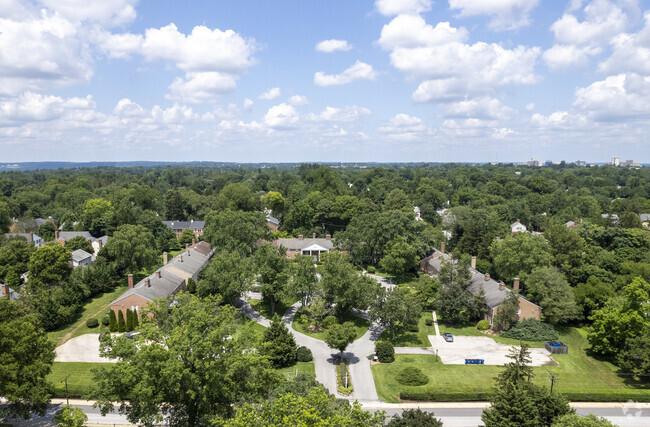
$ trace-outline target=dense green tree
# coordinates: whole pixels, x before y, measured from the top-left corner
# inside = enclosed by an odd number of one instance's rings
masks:
[[[383,411],[369,412],[362,410],[361,404],[356,401],[351,404],[346,402],[340,403],[322,388],[314,387],[306,395],[300,396],[290,393],[280,395],[277,399],[266,401],[260,406],[247,403],[236,409],[235,417],[228,419],[220,418],[214,419],[214,426],[235,427],[264,426],[272,427],[297,426],[335,426],[380,427],[384,425],[385,415]]]
[[[234,306],[237,300],[243,296],[251,287],[254,277],[252,269],[252,263],[250,258],[243,258],[236,252],[219,251],[213,256],[210,263],[202,272],[197,287],[198,295],[202,297],[210,295],[220,295],[223,301]]]
[[[293,336],[279,316],[275,315],[269,327],[265,329],[260,352],[268,357],[274,367],[279,368],[291,365],[296,362],[296,356],[297,346]]]
[[[521,426],[537,427],[542,426],[551,426],[560,417],[573,412],[569,406],[568,401],[559,395],[550,395],[547,390],[532,383],[533,372],[530,366],[531,360],[529,347],[523,344],[520,349],[513,348],[509,357],[512,361],[505,364],[503,372],[497,377],[491,401],[491,407],[484,410],[481,418],[486,427]]]
[[[54,239],[55,235],[56,228],[54,224],[48,221],[47,221],[38,227],[37,235],[46,241],[51,241]]]
[[[352,322],[346,322],[342,324],[335,324],[326,330],[324,339],[329,348],[338,350],[342,354],[350,343],[351,344],[356,338],[356,328]]]
[[[151,316],[143,315],[139,334],[134,341],[121,337],[113,337],[101,343],[100,355],[119,360],[110,369],[102,367],[94,373],[96,384],[93,391],[103,414],[114,408],[114,402],[121,402],[119,410],[130,422],[151,426],[164,420],[172,426],[195,426],[209,424],[215,417],[231,415],[234,411],[233,403],[243,400],[254,402],[266,398],[270,389],[281,381],[281,375],[272,370],[267,357],[245,350],[251,344],[245,336],[236,334],[235,308],[219,305],[216,297],[199,298],[186,294],[178,294],[178,305],[170,311],[167,299],[160,299],[150,305]]]
[[[421,275],[418,279],[413,285],[414,290],[415,289],[417,297],[421,304],[424,309],[432,309],[437,295],[440,289],[440,283],[438,279],[427,275]]]
[[[640,218],[638,214],[630,211],[627,211],[622,213],[619,217],[619,223],[621,227],[626,228],[637,228],[642,229],[642,224]]]
[[[60,410],[55,414],[54,421],[57,427],[81,427],[85,426],[88,420],[88,416],[84,413],[82,409],[78,407],[73,407],[66,405]]]
[[[165,219],[172,221],[181,221],[187,218],[186,214],[186,210],[187,202],[184,198],[182,194],[177,190],[168,190],[164,197],[163,204],[163,210],[165,214]]]
[[[349,257],[337,251],[333,251],[323,257],[324,261],[320,269],[322,290],[324,299],[331,305],[335,305],[337,313],[341,319],[343,314],[350,311],[350,309],[367,306],[373,301],[377,294],[379,286],[375,280],[360,275],[349,262]]]
[[[633,373],[639,375],[647,375],[650,371],[650,324],[643,330],[642,334],[628,340],[625,348],[621,350],[617,357],[618,365],[623,373]]]
[[[186,291],[191,294],[196,294],[197,290],[197,286],[195,281],[191,278],[188,278],[187,280]]]
[[[596,276],[590,276],[586,283],[581,283],[576,287],[573,290],[576,302],[582,308],[582,312],[585,319],[587,319],[592,315],[594,311],[602,308],[608,300],[615,295],[614,287],[604,282]]]
[[[289,288],[291,293],[299,298],[303,307],[310,305],[315,294],[319,288],[319,283],[312,257],[307,255],[297,255],[294,260],[294,264],[292,264],[291,277]]]
[[[283,214],[285,210],[286,201],[282,194],[276,191],[270,191],[261,197],[261,201],[263,205],[271,211],[274,216],[279,216]]]
[[[271,305],[271,315],[275,315],[275,310],[276,304],[289,294],[289,287],[290,270],[288,260],[284,257],[284,249],[278,250],[272,245],[267,243],[262,243],[256,252],[254,258],[255,268],[259,278],[263,298]]]
[[[552,258],[552,264],[565,272],[569,273],[578,267],[583,264],[583,253],[585,249],[585,241],[575,230],[569,229],[563,224],[555,224],[545,230],[544,237],[548,242]]]
[[[126,315],[126,327],[125,332],[130,332],[134,330],[134,326],[133,315],[134,315],[133,311],[127,308]]]
[[[0,201],[0,232],[4,233],[8,231],[10,226],[12,222],[11,218],[10,209],[7,203],[1,200]]]
[[[109,331],[112,332],[117,332],[118,330],[118,325],[116,316],[115,311],[111,309],[109,315]]]
[[[115,210],[110,201],[104,199],[98,198],[88,200],[85,204],[81,218],[84,228],[90,232],[95,237],[99,237],[105,235],[113,229]]]
[[[531,272],[534,268],[550,265],[551,261],[548,244],[543,236],[535,236],[525,233],[515,233],[514,237],[508,236],[503,239],[494,241],[490,248],[490,253],[494,267],[494,270],[498,278],[509,283],[516,277],[520,277]]]
[[[243,256],[247,256],[252,253],[257,242],[265,237],[268,231],[265,218],[263,214],[259,212],[250,212],[226,210],[224,211],[212,211],[206,217],[206,227],[204,231],[203,239],[208,242],[219,250],[236,251]]]
[[[185,247],[186,245],[191,244],[194,239],[195,241],[195,236],[193,231],[190,229],[184,229],[181,234],[181,236],[179,239],[179,243],[181,247]]]
[[[71,273],[70,260],[70,252],[65,248],[57,244],[48,244],[37,249],[32,255],[30,259],[29,266],[30,273],[29,278],[29,287],[32,288],[55,285],[67,280]]]
[[[123,312],[120,310],[119,309],[117,313],[118,321],[118,332],[126,332],[126,323],[125,321]]]
[[[0,419],[17,417],[30,418],[33,412],[43,415],[47,408],[53,390],[46,378],[50,371],[54,358],[54,345],[37,325],[37,321],[34,316],[26,312],[22,306],[5,298],[0,298],[0,395],[7,399],[7,404],[0,408]]]
[[[592,414],[587,415],[585,416],[574,413],[570,413],[560,417],[552,424],[552,427],[614,427],[616,426],[606,419],[602,417],[598,417]]]
[[[104,248],[107,257],[116,264],[118,272],[133,274],[137,273],[142,270],[148,271],[154,268],[159,262],[159,253],[156,246],[153,234],[147,229],[142,226],[136,225],[122,225],[117,229],[112,237],[108,241]]]
[[[20,275],[28,271],[29,269],[29,264],[32,254],[35,250],[34,244],[27,242],[25,238],[20,237],[18,238],[10,238],[0,243],[0,276],[4,276],[10,268]]]
[[[413,202],[408,196],[402,189],[396,188],[389,193],[384,201],[384,205],[383,208],[385,211],[396,210],[404,211],[409,213],[413,212]]]
[[[402,411],[402,413],[394,416],[387,425],[387,427],[410,427],[414,426],[423,427],[442,427],[443,425],[442,421],[436,418],[434,412],[427,412],[423,411],[419,408],[415,409],[406,409]]]
[[[400,275],[407,273],[417,267],[419,260],[416,249],[405,241],[405,239],[399,239],[389,245],[389,249],[385,257],[380,261],[379,266],[385,271],[391,274]]]
[[[80,249],[92,254],[95,253],[91,245],[87,239],[82,236],[77,236],[65,242],[65,246],[71,253],[75,250]]]
[[[524,281],[528,298],[542,307],[544,319],[552,324],[563,323],[575,319],[579,316],[579,308],[576,303],[574,294],[563,274],[556,267],[537,267],[529,274],[525,276]]]
[[[375,302],[371,307],[369,313],[372,320],[388,328],[391,334],[392,340],[395,340],[396,332],[413,325],[417,325],[420,315],[422,309],[417,296],[409,292],[404,292],[397,287],[391,290],[386,290],[382,288]]]
[[[248,185],[244,183],[233,183],[225,186],[219,193],[216,198],[215,207],[218,210],[248,211],[250,212],[259,210],[260,206],[260,202],[259,197],[255,195]]]
[[[633,282],[625,287],[621,296],[610,299],[602,309],[596,310],[591,318],[593,322],[587,337],[593,352],[602,356],[613,358],[623,349],[627,347],[628,342],[644,333],[650,326],[650,321],[646,315],[650,310],[650,285],[641,278],[636,278]]]
[[[516,316],[519,309],[519,297],[513,292],[509,292],[502,304],[498,308],[493,320],[494,325],[497,329],[504,330],[509,330],[517,321]]]

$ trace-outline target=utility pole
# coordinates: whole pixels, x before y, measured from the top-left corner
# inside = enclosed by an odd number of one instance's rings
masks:
[[[547,370],[551,377],[549,378],[547,378],[551,383],[550,395],[551,393],[552,395],[554,383],[557,379],[557,378],[548,368]]]
[[[71,374],[69,374],[60,382],[65,382],[66,392],[66,398],[67,406],[69,406],[69,402],[68,385],[68,379]]]

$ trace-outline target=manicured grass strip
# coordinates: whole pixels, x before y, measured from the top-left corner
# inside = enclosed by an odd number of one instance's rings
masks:
[[[68,362],[54,362],[51,373],[46,377],[54,385],[54,397],[65,398],[66,396],[65,383],[64,378],[69,375],[68,380],[68,387],[69,397],[80,398],[86,396],[90,388],[94,383],[93,378],[92,369],[97,369],[103,366],[110,369],[113,365],[109,363],[90,363]]]
[[[310,324],[308,321],[304,323],[300,321],[301,312],[298,312],[294,318],[292,325],[295,330],[304,334],[320,340],[324,340],[326,328],[325,328],[320,332],[314,332],[307,330]],[[361,338],[368,330],[370,322],[362,318],[355,316],[348,312],[343,318],[343,322],[350,322],[354,323],[356,330],[356,336],[355,340]]]
[[[394,341],[389,330],[384,331],[378,340],[385,340],[390,342],[397,347],[430,347],[431,344],[428,338],[429,333],[435,335],[435,330],[433,325],[429,327],[425,324],[427,319],[433,320],[431,311],[423,311],[418,322],[418,332],[403,331],[396,334]]]
[[[444,324],[443,322],[439,322],[439,327],[441,335],[445,333],[451,333],[455,336],[485,336],[494,339],[496,342],[508,345],[519,345],[522,341],[515,339],[489,335],[478,330],[475,325],[460,327],[456,327]],[[544,348],[544,341],[523,341],[524,343],[528,344],[532,348]]]
[[[489,393],[494,384],[494,378],[504,369],[500,366],[480,365],[446,365],[435,362],[435,356],[425,355],[396,355],[396,360],[391,364],[376,364],[371,367],[379,397],[388,402],[398,402],[400,393],[404,391],[412,396],[417,393],[430,400],[483,400],[489,398]],[[560,340],[569,345],[569,354],[552,356],[559,363],[559,367],[534,367],[534,382],[539,385],[548,387],[548,368],[559,378],[553,390],[562,393],[572,400],[600,400],[625,401],[629,399],[640,401],[650,401],[650,387],[646,385],[636,385],[617,375],[615,367],[609,363],[600,361],[588,356],[584,351],[588,346],[585,331],[574,328],[566,328],[560,332]],[[419,368],[429,377],[430,383],[421,387],[404,387],[395,380],[400,370],[407,366],[414,366]]]
[[[272,320],[273,316],[271,313],[271,305],[264,300],[258,300],[252,299],[248,301],[252,308],[266,318]],[[287,309],[289,307],[294,304],[298,300],[293,300],[289,301],[280,301],[275,304],[275,312],[278,316],[282,317]]]
[[[287,380],[292,380],[299,374],[305,374],[315,378],[315,366],[313,362],[296,362],[295,364],[284,368],[275,369],[279,372],[284,374]]]
[[[100,326],[96,328],[90,328],[86,327],[86,320],[95,317],[101,323],[102,318],[109,309],[109,304],[126,291],[127,286],[119,286],[112,291],[99,294],[86,302],[77,320],[64,328],[53,331],[47,333],[48,337],[54,341],[57,346],[74,337],[89,333],[98,333],[108,331],[108,327]]]

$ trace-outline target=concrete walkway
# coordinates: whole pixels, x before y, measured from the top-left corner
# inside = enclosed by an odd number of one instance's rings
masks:
[[[440,332],[438,323],[436,311],[432,311],[432,314],[434,325],[436,336],[440,337]]]

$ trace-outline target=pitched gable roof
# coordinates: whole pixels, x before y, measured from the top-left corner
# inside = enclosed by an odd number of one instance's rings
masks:
[[[73,261],[80,262],[89,258],[93,258],[91,254],[81,249],[77,249],[71,253],[71,257]]]
[[[282,246],[289,250],[297,251],[306,249],[311,246],[316,245],[320,246],[322,249],[319,250],[330,250],[334,249],[334,245],[331,239],[321,238],[306,238],[302,239],[294,238],[282,238],[277,240],[273,243],[275,243],[276,247]]]
[[[204,229],[205,227],[205,221],[198,221],[193,220],[189,221],[161,221],[169,228],[174,230],[193,229],[191,230]]]

